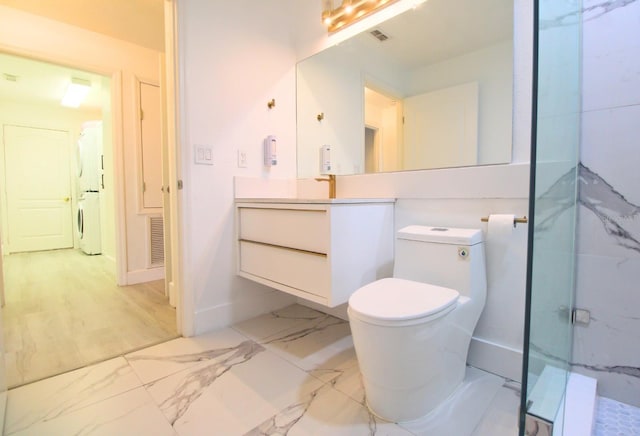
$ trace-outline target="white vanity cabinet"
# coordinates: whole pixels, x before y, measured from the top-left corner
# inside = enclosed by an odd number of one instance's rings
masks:
[[[237,271],[238,275],[305,299],[331,307],[347,302],[350,295],[361,286],[381,278],[391,276],[393,264],[394,224],[393,218],[394,200],[384,199],[336,199],[330,200],[268,199],[236,200]]]

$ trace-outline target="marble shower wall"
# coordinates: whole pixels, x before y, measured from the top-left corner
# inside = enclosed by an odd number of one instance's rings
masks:
[[[583,0],[583,103],[577,244],[576,307],[591,310],[591,323],[587,326],[577,325],[574,330],[573,366],[575,371],[597,378],[599,395],[640,407],[640,274],[640,35],[640,0]]]

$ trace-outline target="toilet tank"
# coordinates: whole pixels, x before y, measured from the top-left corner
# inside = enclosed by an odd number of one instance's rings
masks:
[[[394,277],[417,281],[455,289],[462,295],[470,297],[477,296],[485,298],[486,290],[486,275],[485,258],[482,231],[478,229],[468,229],[411,225],[397,231],[395,251]]]

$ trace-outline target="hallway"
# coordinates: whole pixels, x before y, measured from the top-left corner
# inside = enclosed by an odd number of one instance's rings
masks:
[[[12,254],[4,257],[5,293],[6,304],[2,309],[8,388],[17,386],[84,366],[177,337],[175,309],[170,306],[164,294],[164,280],[123,287],[117,287],[107,259],[102,256],[87,256],[79,250],[69,249],[50,251]]]

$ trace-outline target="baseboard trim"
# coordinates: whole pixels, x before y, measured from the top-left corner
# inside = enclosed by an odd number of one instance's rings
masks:
[[[285,293],[275,290],[256,295],[242,300],[230,302],[200,310],[195,312],[195,330],[194,334],[197,335],[227,327],[250,318],[275,310],[285,307],[296,302],[295,297]]]
[[[467,361],[469,365],[521,383],[522,361],[523,351],[483,339],[472,337]]]
[[[102,254],[102,258],[106,260],[108,264],[109,272],[113,274],[113,277],[115,281],[115,279],[117,275],[117,263],[115,258],[111,256],[104,254]]]
[[[165,270],[163,266],[158,268],[153,268],[149,269],[132,271],[128,271],[126,275],[127,285],[130,285],[152,281],[164,279],[165,277]]]
[[[177,299],[175,283],[172,280],[168,285],[168,291],[169,303],[172,307],[176,308],[177,303]]]

